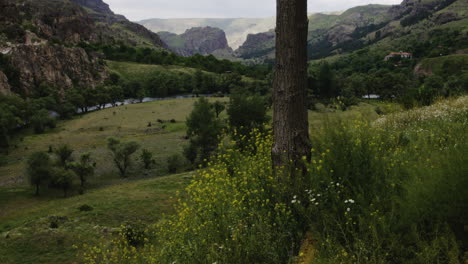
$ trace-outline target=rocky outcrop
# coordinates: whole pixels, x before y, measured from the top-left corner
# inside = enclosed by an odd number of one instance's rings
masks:
[[[10,60],[12,65],[18,72],[19,80],[19,87],[14,87],[13,92],[21,94],[28,95],[41,83],[46,83],[58,89],[60,94],[66,89],[76,86],[81,87],[93,87],[104,80],[108,76],[104,67],[104,63],[86,53],[84,49],[78,48],[69,48],[57,45],[55,46],[19,46],[12,51]]]
[[[236,50],[236,55],[244,59],[248,59],[256,57],[261,57],[273,52],[275,44],[275,34],[273,30],[269,32],[254,34],[249,34],[245,43]]]
[[[102,43],[110,44],[121,43],[134,46],[144,46],[156,48],[166,47],[156,33],[151,32],[141,25],[130,22],[123,16],[114,14],[110,9],[108,5],[101,0],[43,0],[39,1],[17,0],[0,0],[0,32],[7,36],[9,41],[13,43],[25,43],[26,33],[28,31],[35,33],[39,41],[44,40],[70,44],[76,44],[81,42]]]
[[[69,0],[81,6],[93,10],[88,14],[95,21],[99,23],[99,29],[103,42],[107,42],[111,41],[115,38],[120,40],[124,40],[127,44],[136,45],[142,45],[160,47],[167,47],[157,34],[152,32],[141,25],[132,22],[123,16],[115,14],[106,3],[101,0]],[[141,38],[145,41],[140,41]],[[121,30],[122,28],[126,30]]]
[[[226,51],[232,53],[232,50],[229,46],[227,41],[225,32],[219,28],[207,27],[196,27],[186,30],[184,34],[179,35],[167,32],[160,33],[160,35],[163,40],[169,47],[172,50],[183,56],[191,56],[196,54],[207,55],[214,54],[218,51]]]
[[[10,85],[9,85],[7,76],[2,72],[0,70],[0,95],[5,95],[10,93]]]
[[[88,15],[84,9],[68,1],[36,1],[14,0],[2,0],[0,8],[0,29],[8,38],[12,43],[25,43],[28,31],[32,32],[36,35],[38,39],[55,40],[67,43],[78,43],[84,41],[93,41],[97,40],[97,34],[94,22]]]

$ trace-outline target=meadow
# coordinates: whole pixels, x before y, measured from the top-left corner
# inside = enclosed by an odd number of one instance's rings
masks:
[[[458,210],[450,210],[447,205],[456,204],[459,211],[465,199],[461,188],[466,185],[459,176],[466,171],[466,157],[461,154],[466,146],[466,97],[439,102],[433,106],[407,111],[395,103],[366,101],[342,111],[340,107],[315,106],[317,110],[309,112],[310,129],[314,150],[306,182],[278,185],[272,174],[269,158],[270,137],[258,135],[250,153],[238,152],[227,140],[207,169],[167,176],[167,156],[181,152],[185,143],[185,119],[192,109],[195,98],[152,102],[115,107],[78,116],[72,120],[59,122],[57,128],[42,135],[26,131],[16,137],[17,148],[8,155],[8,163],[0,168],[0,263],[158,263],[178,260],[178,263],[206,263],[206,260],[237,263],[248,260],[252,263],[279,263],[292,259],[306,263],[358,263],[388,263],[388,259],[401,257],[402,247],[390,247],[402,238],[394,234],[410,228],[418,243],[404,254],[413,254],[419,249],[415,263],[431,263],[435,258],[444,263],[453,263],[462,247],[456,247],[453,241],[463,241],[467,236],[454,236],[446,220],[448,211],[459,227],[463,219]],[[69,144],[77,153],[91,152],[98,165],[96,176],[90,179],[89,187],[83,196],[73,192],[69,198],[61,198],[61,193],[51,190],[37,198],[25,179],[25,157],[36,150],[46,151],[61,144]],[[157,164],[151,170],[144,170],[141,163],[135,160],[128,179],[120,178],[112,163],[105,141],[110,136],[137,141],[155,154]],[[406,223],[420,219],[437,219],[436,227],[443,237],[435,237],[432,224],[418,234],[420,225],[412,226]],[[122,236],[122,230],[140,230],[145,242],[143,246],[132,246],[133,236]],[[404,222],[395,227],[395,215]],[[228,98],[210,98],[225,102]],[[434,186],[446,186],[439,192]],[[296,242],[308,237],[301,245]],[[449,176],[446,183],[442,175]]]

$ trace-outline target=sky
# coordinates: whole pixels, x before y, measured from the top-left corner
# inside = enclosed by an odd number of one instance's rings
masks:
[[[115,13],[124,15],[129,19],[133,21],[137,21],[150,18],[228,18],[251,17],[270,17],[275,15],[276,9],[276,0],[103,0],[108,4]],[[390,5],[402,3],[402,0],[309,0],[308,8],[310,13],[317,12],[322,12],[343,11],[352,7],[369,4],[385,4]]]

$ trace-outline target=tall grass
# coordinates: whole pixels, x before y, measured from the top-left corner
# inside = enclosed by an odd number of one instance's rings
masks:
[[[372,123],[358,120],[330,122],[312,135],[312,160],[307,163],[307,173],[303,178],[291,177],[286,180],[273,171],[270,156],[271,136],[257,135],[252,148],[242,152],[232,147],[234,143],[221,147],[217,156],[207,169],[200,170],[177,205],[177,214],[157,224],[147,233],[145,246],[134,247],[124,243],[117,246],[92,249],[86,257],[88,263],[290,263],[297,254],[301,237],[307,229],[312,232],[318,254],[312,263],[357,263],[361,264],[398,263],[422,264],[433,263],[460,263],[462,253],[466,246],[466,236],[462,236],[464,224],[468,223],[468,177],[467,132],[468,124],[467,97],[445,102],[427,108],[394,114]],[[420,114],[426,114],[428,118],[421,118]]]

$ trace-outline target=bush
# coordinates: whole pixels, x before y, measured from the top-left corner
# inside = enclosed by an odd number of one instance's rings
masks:
[[[330,124],[326,129],[315,134],[313,140],[314,151],[311,163],[308,167],[310,182],[298,196],[300,201],[308,206],[296,205],[314,232],[314,238],[320,240],[317,261],[329,263],[363,263],[456,263],[460,250],[454,235],[463,221],[468,220],[468,196],[460,194],[468,187],[468,180],[463,176],[468,169],[468,159],[462,152],[467,147],[466,132],[467,110],[455,110],[448,105],[441,106],[437,105],[423,110],[415,110],[382,118],[371,126],[365,122]]]
[[[79,211],[84,212],[92,211],[93,209],[94,208],[86,204],[84,204],[79,207],[78,208]]]
[[[137,251],[122,239],[113,242],[112,248],[108,253],[102,249],[89,249],[89,262],[126,263],[187,263],[287,263],[294,253],[297,243],[297,227],[292,211],[278,192],[283,192],[283,188],[273,176],[270,154],[271,136],[257,136],[255,153],[243,154],[228,146],[224,147],[225,152],[216,157],[209,167],[198,172],[177,207],[177,213],[157,226],[153,240]]]
[[[181,169],[184,165],[184,159],[181,155],[177,153],[170,156],[167,161],[168,165],[168,169],[169,173],[176,173],[181,171]]]
[[[108,147],[111,151],[113,155],[113,159],[114,163],[118,169],[122,177],[127,177],[127,172],[132,163],[131,156],[141,147],[138,143],[133,141],[127,142],[122,142],[116,138],[110,137],[112,138],[108,138]]]
[[[44,152],[34,152],[28,157],[27,164],[27,172],[29,177],[29,181],[31,185],[35,186],[36,190],[34,194],[39,195],[39,189],[41,185],[43,185],[49,181],[51,177],[51,162],[50,158],[48,154]]]
[[[157,162],[153,159],[153,153],[150,151],[146,149],[143,149],[140,155],[140,160],[143,162],[145,170],[146,169],[150,169],[151,165],[153,165]]]

